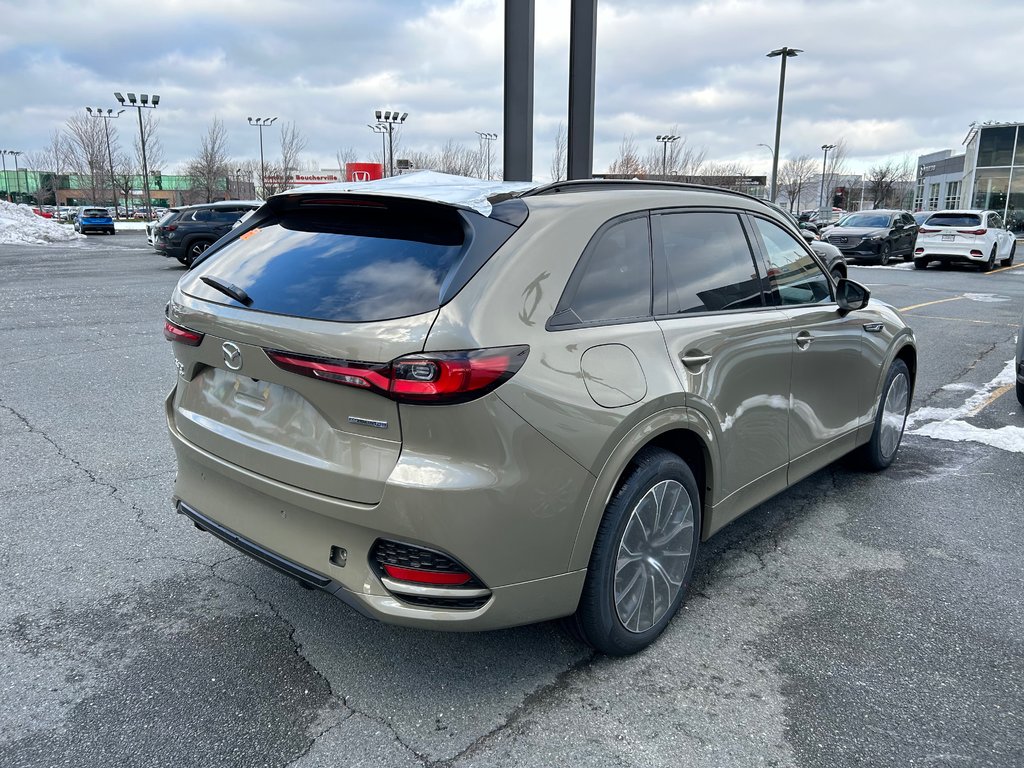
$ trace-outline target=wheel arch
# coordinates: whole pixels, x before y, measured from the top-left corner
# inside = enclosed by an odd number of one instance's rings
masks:
[[[712,490],[717,475],[718,457],[717,437],[715,431],[703,415],[691,409],[679,408],[658,412],[634,427],[619,443],[611,453],[600,472],[583,514],[570,559],[569,570],[579,570],[588,566],[598,529],[608,503],[641,452],[647,447],[658,447],[678,455],[691,469],[701,494],[702,526],[701,539],[707,539],[709,521],[708,508],[713,503]]]

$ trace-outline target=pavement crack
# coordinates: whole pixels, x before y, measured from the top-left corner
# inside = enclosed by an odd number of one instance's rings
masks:
[[[144,520],[145,511],[137,503],[128,501],[120,496],[121,490],[115,485],[105,480],[101,479],[97,473],[72,456],[55,440],[44,430],[36,426],[24,415],[14,408],[0,400],[0,408],[7,412],[24,425],[30,434],[38,435],[53,448],[59,458],[66,462],[87,478],[88,482],[106,490],[114,500],[131,511],[137,524],[153,532],[158,530],[156,526]]]

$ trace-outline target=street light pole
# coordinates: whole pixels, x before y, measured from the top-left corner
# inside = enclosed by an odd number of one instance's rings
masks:
[[[20,186],[20,172],[18,164],[18,157],[22,154],[22,151],[6,150],[6,153],[14,157],[15,169],[16,191],[16,200],[21,197]]]
[[[820,146],[824,153],[823,158],[823,167],[821,181],[821,189],[819,199],[819,209],[824,208],[824,198],[825,178],[827,163],[827,156],[829,151],[835,148],[836,145],[828,144]]]
[[[4,180],[4,193],[6,201],[10,202],[9,182],[8,181],[6,167],[6,156],[8,152],[7,150],[0,150],[0,161],[2,161],[2,165]]]
[[[125,110],[119,110],[115,115],[112,109],[107,109],[105,115],[102,108],[96,108],[95,113],[91,107],[85,107],[90,117],[103,118],[104,123],[110,173],[111,188],[115,217],[117,217],[118,205],[117,195],[112,156],[109,127],[109,120],[118,118]],[[127,200],[126,202],[126,215],[127,213]],[[56,202],[56,191],[55,193],[55,204]]]
[[[407,112],[399,114],[397,111],[389,111],[375,110],[375,117],[379,124],[386,126],[388,131],[389,157],[389,176],[394,176],[393,135],[395,125],[404,123],[408,116]]]
[[[381,165],[382,169],[382,176],[383,176],[387,166],[387,153],[385,140],[385,136],[388,132],[386,127],[379,123],[375,125],[368,124],[368,127],[375,133],[381,135],[382,147],[382,161]]]
[[[486,172],[487,174],[486,178],[490,181],[491,175],[491,142],[497,139],[497,134],[494,133],[475,131],[480,138],[486,144],[487,160]]]
[[[663,162],[662,175],[663,179],[667,179],[667,148],[669,143],[673,143],[681,137],[673,135],[656,135],[656,141],[663,144]]]
[[[785,47],[768,52],[767,57],[781,57],[781,67],[775,138],[773,157],[771,201],[775,203],[777,195],[777,183],[778,161],[780,145],[784,90],[785,86],[786,62],[789,57],[794,57],[803,52],[803,50]]]
[[[142,109],[155,109],[160,101],[160,96],[154,94],[150,103],[149,95],[142,93],[137,101],[134,93],[127,93],[128,105],[137,109],[139,123],[141,151],[143,166],[143,178],[146,201],[147,217],[152,220],[152,209],[148,165],[146,154],[146,139],[142,116]],[[119,92],[114,92],[115,98],[122,106],[126,106],[125,97]]]
[[[259,131],[260,151],[261,177],[261,194],[262,198],[266,199],[266,187],[265,178],[266,180],[264,153],[263,136],[262,132],[263,128],[271,125],[278,119],[276,116],[272,118],[256,118],[248,117],[248,121],[251,126],[258,127]]]
[[[765,148],[769,151],[772,156],[773,162],[773,168],[775,165],[774,159],[776,154],[770,145],[763,143],[758,143],[757,145]],[[777,191],[777,187],[774,186],[774,179],[775,177],[773,173],[772,180],[773,178],[773,189]],[[773,198],[772,200],[774,203],[775,201]],[[792,208],[792,206],[789,207]]]

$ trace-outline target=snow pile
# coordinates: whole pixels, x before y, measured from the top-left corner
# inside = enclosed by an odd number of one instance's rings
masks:
[[[82,239],[86,236],[76,233],[73,228],[39,216],[32,212],[30,207],[15,204],[0,200],[0,244],[42,244],[72,241]]]

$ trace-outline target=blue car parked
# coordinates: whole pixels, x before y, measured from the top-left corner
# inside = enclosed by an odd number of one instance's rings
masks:
[[[76,231],[85,234],[89,232],[97,232],[115,235],[115,229],[113,221],[108,210],[104,208],[88,206],[82,206],[75,217],[74,227]]]

